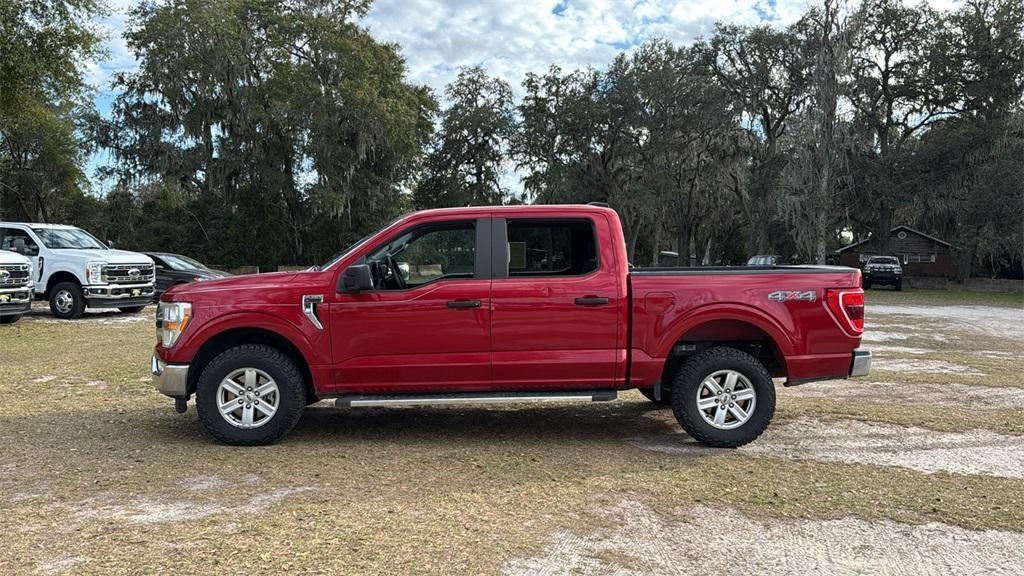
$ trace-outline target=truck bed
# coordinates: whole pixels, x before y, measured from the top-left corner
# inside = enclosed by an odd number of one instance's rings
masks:
[[[665,361],[678,343],[698,343],[704,341],[724,341],[763,342],[777,361],[776,375],[786,377],[790,383],[833,377],[846,377],[850,368],[851,350],[859,346],[860,337],[847,334],[825,303],[827,289],[856,288],[860,283],[860,273],[857,269],[835,266],[771,266],[737,267],[634,268],[628,272],[632,299],[631,367],[630,380],[636,386],[652,385],[660,379]]]

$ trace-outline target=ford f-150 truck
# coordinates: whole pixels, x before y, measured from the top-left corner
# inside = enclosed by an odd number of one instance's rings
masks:
[[[670,404],[681,426],[698,441],[711,446],[734,447],[754,440],[767,427],[775,407],[774,376],[790,384],[868,374],[871,354],[860,348],[865,306],[859,270],[840,267],[791,266],[654,269],[630,268],[618,214],[606,207],[583,205],[440,209],[408,214],[311,270],[228,278],[170,288],[162,297],[157,310],[157,342],[151,368],[156,389],[174,399],[180,412],[194,393],[200,421],[213,437],[229,444],[254,445],[277,441],[297,422],[307,404],[332,396],[343,407],[485,402],[613,400],[620,391],[635,387],[655,403]]]
[[[53,316],[64,319],[80,318],[86,308],[117,308],[124,312],[138,312],[154,299],[154,263],[149,257],[138,253],[112,249],[84,230],[71,226],[52,224],[0,222],[0,249],[14,251],[30,258],[34,272],[34,298],[48,300]]]
[[[33,286],[30,261],[24,256],[5,250],[0,250],[0,324],[10,324],[18,321],[30,309]]]

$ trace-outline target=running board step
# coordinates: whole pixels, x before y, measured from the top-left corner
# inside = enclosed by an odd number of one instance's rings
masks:
[[[490,392],[404,395],[351,395],[338,397],[334,403],[339,407],[365,407],[454,404],[487,403],[517,403],[550,402],[611,401],[617,398],[617,390],[598,390],[592,391],[528,392]]]

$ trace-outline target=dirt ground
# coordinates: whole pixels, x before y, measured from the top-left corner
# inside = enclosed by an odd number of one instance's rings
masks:
[[[133,316],[98,312],[76,322],[57,322],[41,309],[20,323],[0,329],[0,534],[0,574],[96,574],[273,572],[339,574],[897,574],[1011,574],[1024,572],[1024,362],[1024,302],[1009,298],[874,290],[868,293],[868,330],[864,345],[877,355],[870,377],[780,389],[776,419],[763,438],[739,450],[703,449],[681,432],[670,411],[653,406],[633,391],[617,402],[585,405],[338,410],[326,402],[313,406],[285,442],[264,448],[234,448],[214,444],[201,430],[193,407],[182,416],[149,385],[148,360],[153,340],[152,309]]]

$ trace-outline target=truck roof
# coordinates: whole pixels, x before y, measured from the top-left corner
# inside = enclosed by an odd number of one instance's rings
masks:
[[[601,212],[615,212],[606,206],[582,204],[529,204],[527,205],[495,206],[475,206],[431,209],[416,212],[413,214],[432,215],[490,212],[497,214],[521,214],[525,213],[558,211],[588,213]]]
[[[77,229],[78,227],[70,225],[47,223],[17,222],[0,222],[0,226],[11,225],[15,225],[24,226],[32,228],[42,228],[65,229]]]

